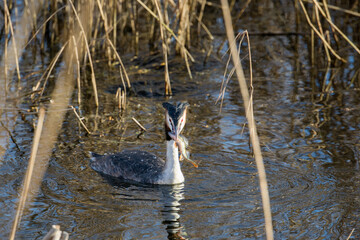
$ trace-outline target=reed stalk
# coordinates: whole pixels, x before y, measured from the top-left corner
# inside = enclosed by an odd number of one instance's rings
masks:
[[[9,10],[7,6],[6,0],[4,2],[5,19],[6,17],[9,24],[10,29],[12,37],[12,44],[15,57],[14,58],[16,66],[16,70],[18,79],[19,81],[21,79],[20,72],[19,62],[18,58],[19,58],[18,52],[18,48],[16,42],[16,38],[14,32],[14,28],[12,23],[10,14]]]
[[[165,29],[170,33],[173,38],[174,36],[175,41],[180,45],[184,52],[185,52],[192,62],[196,61],[194,59],[183,43],[181,42],[177,36],[169,26],[164,24],[165,23],[159,23],[162,24]],[[137,0],[138,3],[143,7],[158,21],[160,21],[158,17],[150,8],[146,6],[147,5],[140,0]]]
[[[346,60],[339,56],[336,52],[329,44],[326,40],[325,38],[316,28],[312,22],[310,18],[302,1],[303,0],[299,0],[300,5],[303,10],[304,13],[307,21],[309,25],[312,29],[318,36],[322,41],[324,44],[331,52],[335,57],[345,63],[346,63]]]
[[[16,107],[14,101],[6,102],[7,99],[15,98],[15,95],[13,91],[8,91],[9,85],[12,81],[11,81],[14,74],[15,68],[17,72],[17,78],[19,79],[20,70],[19,67],[19,56],[21,56],[25,46],[28,38],[23,36],[29,36],[31,31],[34,27],[34,23],[31,18],[36,15],[43,3],[43,0],[36,1],[30,0],[32,1],[28,1],[28,11],[24,11],[21,17],[17,18],[16,7],[15,9],[16,29],[11,30],[11,41],[7,45],[7,40],[8,36],[6,34],[5,48],[4,53],[7,53],[3,55],[2,54],[0,63],[4,64],[4,67],[0,67],[0,89],[4,91],[0,93],[0,118],[3,112],[3,107],[6,106],[11,109],[15,109]],[[10,22],[11,17],[7,7],[4,10],[5,14],[6,24],[5,29],[9,27],[10,29],[11,20]],[[16,121],[9,121],[7,124],[9,131],[12,131],[13,126]],[[6,1],[3,2],[6,4]],[[14,54],[10,53],[14,52]]]
[[[28,197],[32,198],[31,194],[33,194],[33,192],[29,191],[32,183],[33,175],[35,166],[35,162],[37,154],[42,130],[45,116],[45,110],[44,108],[40,108],[39,113],[39,117],[37,126],[35,131],[31,153],[26,173],[24,178],[23,187],[21,192],[20,199],[18,204],[16,213],[11,232],[9,239],[11,240],[15,239],[15,235],[23,213]]]
[[[165,95],[167,96],[172,95],[172,94],[169,71],[168,66],[168,51],[167,38],[164,32],[163,28],[164,22],[162,14],[162,12],[160,9],[158,0],[153,0],[155,6],[158,13],[158,15],[160,23],[160,31],[162,42],[162,49],[165,65],[165,73],[164,71],[165,77]]]
[[[122,60],[115,47],[111,41],[112,40],[108,39],[108,42],[110,46],[113,50],[118,60],[121,67],[120,68],[120,73],[124,89],[124,90],[126,94],[126,85],[123,77],[122,74],[124,74],[126,79],[126,82],[129,88],[131,88],[131,85],[130,80],[128,76],[127,72]]]
[[[325,19],[331,26],[334,29],[345,39],[354,50],[360,54],[360,50],[345,34],[334,24],[329,15],[327,15],[323,9],[320,6],[317,0],[313,0],[313,2],[317,9],[318,9]],[[302,0],[299,1],[302,3]]]
[[[265,223],[266,236],[268,240],[274,239],[273,232],[272,220],[270,203],[270,199],[269,195],[265,169],[261,151],[259,139],[257,133],[256,126],[253,113],[252,102],[250,98],[247,85],[241,63],[235,43],[235,39],[234,34],[229,6],[227,0],[221,0],[222,8],[224,19],[227,36],[230,47],[230,51],[234,65],[236,69],[236,73],[239,84],[242,97],[244,104],[247,119],[250,133],[250,139],[251,141],[257,168],[259,176],[259,180],[260,188],[262,199]]]
[[[95,75],[92,58],[88,42],[87,37],[87,32],[84,28],[80,18],[76,10],[74,4],[73,6],[72,0],[70,0],[68,1],[75,15],[81,32],[84,39],[84,41],[86,48],[87,56],[89,59],[90,66],[91,72],[91,80],[92,82],[96,106],[99,106],[99,102],[98,97],[96,80]],[[87,5],[91,5],[91,6],[88,13],[91,17],[91,14],[90,14],[93,10],[92,2],[93,1],[89,1]],[[88,21],[88,19],[87,19],[84,21]]]
[[[58,135],[60,131],[67,107],[75,86],[74,71],[74,67],[76,63],[74,56],[74,52],[75,42],[69,39],[65,48],[63,57],[64,65],[60,70],[58,76],[51,98],[53,100],[53,104],[49,104],[47,118],[44,120],[45,110],[40,110],[39,122],[36,131],[34,139],[32,153],[24,182],[24,186],[22,191],[18,208],[10,237],[10,239],[14,239],[15,237],[17,227],[21,219],[22,214],[26,209],[27,203],[30,203],[37,193],[48,165],[51,154]],[[91,6],[87,5],[83,5],[84,10],[80,12],[80,16],[76,14],[78,20],[72,30],[75,39],[84,41],[85,37],[90,29],[89,25],[89,21],[86,21],[88,17],[88,11],[91,10]],[[76,45],[79,47],[78,52],[80,58],[85,53],[84,49],[78,46],[87,46],[88,51],[88,45],[83,43]],[[82,26],[82,22],[86,23],[85,27]]]

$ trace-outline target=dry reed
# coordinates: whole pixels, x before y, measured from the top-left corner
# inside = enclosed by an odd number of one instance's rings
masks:
[[[250,99],[247,85],[241,63],[236,46],[235,41],[234,32],[231,19],[231,15],[229,7],[227,0],[221,0],[222,7],[226,31],[230,48],[230,51],[235,68],[237,77],[239,84],[248,123],[251,141],[257,168],[259,176],[259,182],[262,199],[263,209],[264,213],[266,234],[267,239],[272,240],[273,238],[273,231],[271,211],[270,203],[270,199],[269,195],[265,169],[261,151],[259,139],[257,133],[256,126],[253,113],[252,102],[252,97]]]
[[[141,124],[140,123],[140,122],[133,117],[132,118],[132,119],[138,126],[141,130],[146,132],[147,131],[145,127]]]
[[[329,64],[332,60],[328,51],[329,51],[339,60],[345,63],[347,62],[344,58],[339,55],[331,44],[330,33],[331,32],[333,36],[336,43],[339,44],[339,39],[337,35],[338,34],[360,55],[360,50],[358,46],[342,31],[340,29],[333,21],[331,17],[329,9],[340,11],[355,16],[360,16],[358,13],[327,4],[327,2],[320,3],[316,0],[299,0],[297,1],[300,5],[303,13],[304,13],[306,20],[312,31],[311,39],[311,53],[312,63],[316,62],[315,61],[315,38],[313,34],[314,33],[319,37],[324,45],[325,51]],[[304,2],[313,4],[313,15],[312,20],[304,4]],[[330,28],[329,30],[324,30],[325,26],[322,20],[323,19],[327,22]],[[314,23],[315,21],[317,25],[317,29]],[[319,18],[321,13],[322,19]]]
[[[40,116],[39,123],[42,123],[38,127],[35,135],[33,148],[28,169],[24,183],[23,191],[21,197],[10,238],[11,239],[15,239],[16,230],[21,218],[22,213],[25,211],[26,203],[31,202],[38,190],[45,172],[47,168],[50,157],[65,115],[64,109],[66,109],[74,88],[74,80],[73,69],[75,64],[76,64],[74,56],[74,45],[73,41],[67,41],[67,45],[64,51],[64,65],[59,72],[58,78],[55,85],[52,95],[53,104],[50,104],[48,109],[49,113],[42,126],[43,114],[44,110],[40,110]],[[84,31],[90,29],[88,25],[86,10],[90,10],[88,5],[84,10],[80,16],[76,14],[77,18],[77,23],[71,31],[74,33],[74,38],[78,40],[82,39],[86,39],[87,32]],[[89,49],[87,44],[82,43],[77,45],[80,49],[77,49],[79,57],[84,54],[84,49],[78,46],[87,46],[87,51]],[[42,132],[40,138],[41,127],[45,128]],[[83,23],[85,23],[86,28],[83,27]],[[40,146],[37,152],[38,146]]]
[[[34,170],[35,166],[35,162],[37,154],[44,120],[45,116],[45,110],[44,108],[40,108],[39,113],[39,117],[37,126],[35,131],[31,153],[26,173],[24,178],[23,187],[21,193],[19,202],[17,208],[15,219],[13,223],[11,234],[9,238],[11,240],[15,239],[15,236],[17,228],[21,220],[22,215],[27,201],[28,195],[30,195],[29,198],[32,198],[31,194],[33,194],[33,192],[29,191],[32,183]]]

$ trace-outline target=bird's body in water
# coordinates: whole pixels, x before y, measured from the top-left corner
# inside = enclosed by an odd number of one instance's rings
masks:
[[[144,183],[159,184],[178,184],[184,182],[184,178],[179,161],[179,140],[180,142],[179,136],[185,125],[188,103],[179,103],[175,105],[168,103],[163,103],[163,107],[165,108],[165,124],[166,146],[166,160],[164,160],[151,153],[145,151],[131,150],[126,150],[120,153],[105,155],[100,155],[92,153],[92,160],[90,164],[93,169],[103,174],[118,178],[130,180]],[[186,150],[183,146],[180,151]]]

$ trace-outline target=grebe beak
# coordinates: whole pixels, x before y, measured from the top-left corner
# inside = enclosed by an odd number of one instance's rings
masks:
[[[168,133],[172,140],[174,140],[176,143],[178,140],[178,134],[179,134],[176,128],[175,131],[168,132]]]

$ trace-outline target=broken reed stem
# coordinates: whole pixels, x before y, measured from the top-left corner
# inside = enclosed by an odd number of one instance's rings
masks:
[[[315,14],[319,30],[321,34],[321,35],[325,36],[320,20],[319,12],[317,8],[315,8]],[[331,57],[328,49],[326,45],[324,43],[324,47],[328,62],[331,62]]]
[[[100,12],[100,14],[102,18],[104,23],[105,33],[105,38],[109,41],[110,41],[108,27],[108,22],[106,17],[103,11],[102,6],[99,0],[97,0],[97,4]],[[107,47],[108,63],[109,67],[111,64],[111,58],[110,49],[108,45]]]
[[[168,47],[166,37],[163,29],[163,25],[165,25],[163,20],[162,13],[159,6],[158,0],[154,0],[154,4],[157,10],[160,24],[160,31],[162,42],[162,48],[165,65],[165,70],[164,75],[165,73],[165,95],[167,96],[172,95],[172,92],[170,79],[168,65]]]
[[[124,92],[121,88],[117,88],[119,89],[117,90],[115,98],[118,102],[118,109],[121,110],[125,110],[126,106],[126,97],[125,90]]]
[[[46,25],[55,15],[66,7],[66,5],[63,6],[57,10],[52,14],[42,23],[38,29],[28,41],[24,48],[26,48],[36,36],[43,27],[46,26]]]
[[[207,27],[201,20],[201,19],[198,18],[200,17],[195,16],[196,20],[198,20],[199,26],[201,26],[204,30],[208,36],[210,40],[214,40],[214,38],[210,31]]]
[[[24,179],[23,187],[21,193],[19,202],[15,218],[12,227],[11,235],[10,235],[9,239],[12,240],[15,238],[16,232],[18,225],[20,222],[23,212],[25,208],[27,198],[29,194],[33,194],[30,191],[29,193],[30,185],[32,182],[32,177],[37,153],[41,134],[44,120],[45,116],[45,110],[42,106],[39,111],[39,117],[33,140],[32,148],[30,157],[26,173]]]
[[[41,97],[44,91],[44,89],[51,73],[56,63],[64,49],[64,45],[58,52],[55,56],[51,61],[49,65],[44,72],[40,78],[37,82],[37,83],[32,89],[33,91],[31,95],[31,99],[33,99],[35,93],[39,92],[39,98]],[[43,84],[43,87],[39,90],[38,90],[40,86],[43,79],[44,79],[45,75],[47,76]],[[65,44],[66,45],[68,42]]]
[[[121,99],[122,92],[121,88],[118,88],[116,94],[115,98],[118,102],[118,109],[121,109],[122,108],[122,104]]]
[[[79,121],[81,125],[86,131],[88,134],[92,134],[91,133],[86,126],[77,112],[75,108],[71,105],[70,106],[70,107],[73,111]]]
[[[230,53],[226,64],[225,69],[223,76],[223,78],[220,89],[220,93],[215,103],[216,105],[220,99],[221,100],[220,105],[220,112],[221,112],[227,86],[234,73],[236,69],[235,67],[232,68],[228,75],[228,77],[226,77],[226,73],[230,63],[231,57]],[[250,78],[251,88],[252,86],[252,64],[250,46],[249,48],[250,42],[247,29],[244,32],[240,33],[236,36],[234,44],[236,44],[236,41],[240,38],[239,42],[239,46],[241,46],[244,39],[245,35],[247,36],[248,46],[249,62],[250,70],[249,68],[250,74]],[[223,55],[222,58],[230,51],[230,47]],[[241,48],[239,47],[238,52],[239,57]]]
[[[240,87],[240,89],[243,100],[246,113],[246,117],[248,122],[250,134],[250,138],[252,145],[257,168],[259,176],[259,182],[262,199],[265,223],[266,236],[268,240],[272,240],[274,238],[273,233],[272,218],[271,214],[270,199],[269,195],[265,169],[258,137],[254,118],[252,108],[248,112],[248,106],[250,106],[249,98],[249,94],[245,78],[235,43],[234,32],[232,24],[231,15],[229,8],[228,1],[226,0],[221,0],[221,2],[226,31],[230,47],[231,55],[236,69],[236,73]]]
[[[356,228],[353,228],[346,240],[349,240],[351,237],[355,229]]]
[[[8,37],[5,37],[4,50],[4,56],[3,60],[4,68],[4,82],[3,87],[4,91],[6,97],[7,94],[7,87],[8,69],[7,65],[8,59]],[[8,19],[7,17],[4,17],[4,24],[5,36],[8,36],[9,32]],[[1,109],[0,111],[0,115],[2,113]],[[0,99],[0,105],[2,101]]]
[[[328,5],[326,1],[324,1],[323,4],[326,14],[327,17],[331,19],[331,15],[329,10]],[[333,33],[334,39],[336,42],[338,46],[339,44],[339,38],[338,38],[336,33],[335,32],[334,28],[331,26],[330,25],[331,29],[332,33]],[[330,42],[330,38],[328,36],[328,42]]]
[[[124,73],[126,80],[127,83],[129,88],[131,88],[131,86],[129,78],[127,72],[123,63],[120,56],[117,51],[115,47],[111,41],[112,40],[108,39],[108,42],[116,55],[117,58],[120,64],[121,68]],[[120,79],[122,79],[124,90],[126,94],[126,87],[123,77]],[[122,74],[121,75],[122,77]]]
[[[39,95],[41,96],[39,96],[40,98],[43,94],[45,90],[46,83],[47,83],[49,78],[50,78],[51,73],[60,56],[63,52],[63,51],[67,45],[68,44],[68,40],[62,47],[56,55],[54,59],[52,61],[50,65],[50,67],[44,82],[43,85],[43,86]]]
[[[22,79],[21,78],[20,74],[19,63],[18,57],[17,46],[14,31],[12,23],[11,18],[7,5],[6,0],[4,2],[4,4],[5,18],[7,18],[9,24],[12,37],[13,45],[12,43],[13,47],[15,56],[15,61],[16,65],[17,73],[18,80]]]
[[[18,150],[18,151],[22,151],[21,150],[18,144],[17,143],[16,139],[14,137],[11,132],[5,125],[3,122],[3,121],[0,120],[0,123],[1,125],[9,135],[11,139],[15,145]]]
[[[341,58],[329,44],[324,37],[316,28],[313,24],[310,18],[302,1],[303,0],[299,0],[300,5],[302,8],[308,23],[313,30],[319,37],[322,41],[335,57],[345,63],[348,62],[345,59]]]
[[[96,80],[94,71],[92,58],[85,31],[82,23],[72,2],[72,0],[67,1],[69,2],[75,15],[78,22],[79,26],[81,30],[82,36],[84,37],[85,47],[86,45],[86,50],[89,60],[91,71],[91,76],[94,93],[95,99],[95,103],[98,108],[99,105]]]
[[[203,14],[204,16],[204,11],[206,3],[207,0],[201,0],[199,1],[201,5],[200,7],[199,16],[196,17],[196,18],[198,21],[197,31],[199,43],[200,41],[201,25],[203,24],[202,22]]]
[[[146,132],[147,131],[145,127],[142,126],[144,125],[141,125],[133,116],[132,119],[141,129],[142,130]]]
[[[318,0],[313,0],[314,3],[316,7],[324,17],[327,22],[347,41],[360,55],[360,50],[345,34],[334,24],[329,16],[327,16],[323,9],[320,6],[317,1]],[[301,1],[303,0],[299,0]]]
[[[176,41],[176,42],[180,44],[180,45],[188,56],[193,63],[195,61],[191,54],[189,52],[186,48],[179,40],[175,33],[173,32],[169,26],[164,23],[159,23],[162,24],[164,27],[171,35]],[[137,0],[137,2],[145,8],[156,20],[160,22],[159,18],[158,18],[154,12],[145,5],[141,0]]]
[[[343,12],[348,14],[351,15],[358,17],[360,17],[360,13],[359,12],[355,12],[350,10],[341,8],[333,5],[330,5],[325,2],[325,4],[329,10],[330,9],[337,11]],[[311,4],[314,2],[311,0],[303,0],[303,1]],[[317,3],[321,6],[324,6],[324,3],[319,2]]]
[[[74,35],[73,34],[72,38],[74,45],[75,54],[77,66],[77,77],[78,93],[78,101],[79,107],[81,104],[81,89],[80,72],[80,65],[78,49],[76,40]]]

